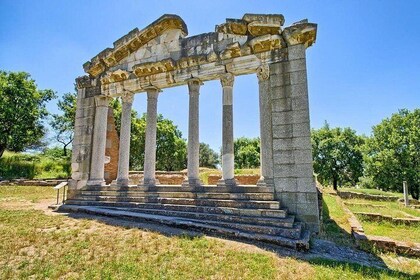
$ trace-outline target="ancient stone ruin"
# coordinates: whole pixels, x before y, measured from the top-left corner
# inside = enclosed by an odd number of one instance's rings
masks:
[[[313,176],[305,50],[315,42],[317,25],[304,20],[283,28],[284,16],[277,14],[246,14],[240,19],[227,19],[225,23],[216,26],[215,31],[188,37],[187,26],[178,15],[164,15],[142,30],[135,29],[113,43],[113,47],[104,50],[83,65],[86,75],[76,79],[78,90],[75,136],[73,144],[72,173],[68,198],[62,209],[76,209],[103,213],[106,205],[109,215],[116,214],[110,207],[123,207],[127,214],[135,213],[137,218],[236,237],[268,241],[295,248],[308,246],[309,232],[319,232],[319,218],[317,193]],[[159,93],[167,88],[177,86],[188,86],[189,99],[188,154],[188,176],[180,186],[161,185],[155,177],[156,147],[156,128]],[[242,186],[235,180],[233,148],[233,100],[235,76],[256,73],[259,83],[259,105],[261,141],[261,177],[255,186]],[[215,185],[203,185],[199,178],[199,101],[200,85],[211,80],[220,80],[223,94],[222,136],[222,179]],[[147,125],[146,132],[144,178],[139,185],[132,185],[129,179],[130,116],[134,95],[147,93]],[[109,140],[109,101],[117,97],[122,97],[121,129],[119,143]],[[104,175],[106,162],[114,162],[118,177],[110,184],[105,183]],[[106,149],[119,146],[118,157],[106,155]]]

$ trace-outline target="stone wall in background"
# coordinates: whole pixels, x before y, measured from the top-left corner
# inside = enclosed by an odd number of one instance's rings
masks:
[[[107,184],[109,184],[117,178],[118,167],[119,147],[119,137],[116,128],[115,124],[115,120],[112,108],[110,107],[108,111],[107,130],[106,148],[105,152],[106,158],[106,162],[104,171],[104,178]]]

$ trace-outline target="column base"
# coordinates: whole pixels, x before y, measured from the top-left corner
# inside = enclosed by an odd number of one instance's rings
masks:
[[[133,183],[132,180],[126,179],[116,179],[118,180],[114,180],[111,182],[111,186],[126,187],[130,185],[134,185],[131,183]]]
[[[202,186],[202,181],[201,183],[200,179],[194,178],[190,178],[185,180],[182,182],[182,187],[198,187]]]
[[[139,186],[154,187],[152,186],[160,185],[160,183],[158,179],[143,179],[139,184]]]
[[[265,178],[262,176],[258,179],[257,186],[262,187],[274,187],[274,180],[270,178]]]
[[[217,186],[222,187],[233,187],[238,185],[239,183],[235,178],[229,179],[223,179],[223,178],[218,181]]]
[[[105,180],[104,180],[98,179],[100,180],[88,180],[86,184],[88,186],[105,186],[106,184]]]

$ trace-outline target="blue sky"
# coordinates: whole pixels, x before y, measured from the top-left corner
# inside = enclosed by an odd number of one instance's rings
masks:
[[[420,1],[255,1],[213,1],[117,1],[103,0],[99,1],[11,0],[0,0],[0,69],[8,71],[25,71],[30,73],[40,88],[50,88],[61,94],[74,90],[74,79],[83,74],[82,64],[134,28],[143,28],[165,13],[177,14],[182,17],[188,26],[189,36],[214,31],[214,26],[224,22],[226,18],[241,18],[244,13],[282,13],[286,18],[286,26],[296,21],[306,18],[318,25],[317,43],[307,50],[307,57],[311,126],[315,128],[321,127],[326,119],[332,126],[350,127],[361,133],[370,135],[371,127],[401,108],[415,109],[420,107],[420,19],[418,15]],[[258,90],[256,75],[238,76],[234,86],[234,136],[255,137],[259,135]],[[202,86],[200,100],[200,139],[218,150],[221,145],[221,87],[219,81],[211,81]],[[188,105],[188,91],[186,86],[163,90],[159,98],[158,111],[175,122],[187,139]],[[140,114],[146,111],[145,94],[137,94],[134,107]],[[54,101],[47,106],[52,113],[58,112]]]

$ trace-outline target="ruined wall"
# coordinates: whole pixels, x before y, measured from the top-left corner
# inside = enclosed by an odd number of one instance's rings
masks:
[[[108,113],[107,124],[107,132],[106,147],[105,154],[108,160],[106,162],[105,167],[104,178],[107,184],[109,184],[117,178],[118,169],[119,151],[119,139],[115,124],[115,120],[112,107],[109,107]]]
[[[69,182],[69,198],[71,195],[72,189],[79,189],[85,186],[89,178],[91,155],[91,150],[93,130],[95,114],[95,102],[93,97],[89,97],[86,93],[88,88],[79,88],[78,90],[76,115],[75,119],[74,138],[72,145],[72,176]]]

